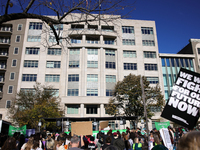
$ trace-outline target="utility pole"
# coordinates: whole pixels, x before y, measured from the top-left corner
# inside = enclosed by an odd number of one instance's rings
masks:
[[[144,107],[144,114],[146,122],[146,126],[147,132],[148,142],[149,140],[149,132],[148,121],[146,107],[146,103],[145,98],[144,87],[142,77],[141,75],[140,80],[141,88],[142,92],[142,96]]]

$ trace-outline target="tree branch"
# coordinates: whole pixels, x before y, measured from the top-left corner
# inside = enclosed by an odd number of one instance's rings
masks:
[[[5,8],[5,15],[9,14],[8,13],[8,9],[10,2],[10,0],[7,0],[7,2]]]
[[[28,5],[24,11],[24,13],[27,13],[28,11],[31,7],[35,1],[36,0],[31,0]]]

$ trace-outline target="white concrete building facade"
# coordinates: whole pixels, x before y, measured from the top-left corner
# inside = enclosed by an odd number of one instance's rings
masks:
[[[152,86],[155,86],[158,82],[163,89],[163,83],[161,65],[161,61],[159,57],[157,37],[155,21],[151,21],[124,19],[118,19],[109,23],[99,22],[92,22],[89,24],[83,23],[57,26],[57,31],[68,40],[62,39],[59,46],[55,44],[55,39],[50,30],[49,26],[36,19],[26,19],[24,26],[25,30],[19,70],[19,77],[16,91],[25,90],[31,90],[36,81],[45,85],[52,85],[59,95],[63,109],[65,110],[65,116],[70,117],[102,117],[109,116],[105,111],[105,107],[109,100],[113,88],[116,82],[121,80],[130,73],[137,75],[146,76]],[[155,119],[159,118],[159,115],[152,117]]]

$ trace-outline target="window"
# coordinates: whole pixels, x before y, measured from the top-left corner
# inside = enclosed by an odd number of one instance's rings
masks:
[[[171,63],[172,67],[175,67],[175,63],[174,58],[171,58]]]
[[[170,66],[169,58],[166,58],[166,61],[167,67],[171,67]]]
[[[90,55],[98,55],[98,49],[87,49],[87,54]]]
[[[16,67],[17,65],[17,60],[15,59],[13,60],[12,61],[12,67]]]
[[[46,94],[49,94],[53,96],[54,97],[59,97],[59,89],[44,89],[44,92],[46,92]]]
[[[116,83],[116,76],[114,75],[106,75],[106,83]]]
[[[49,35],[49,42],[56,43],[57,41],[55,36],[53,36]],[[57,40],[61,43],[62,41],[62,39]]]
[[[114,26],[103,26],[100,28],[104,31],[113,32],[114,30]]]
[[[87,68],[98,68],[98,61],[87,61]]]
[[[161,107],[155,106],[150,106],[150,111],[153,112],[161,112]]]
[[[109,89],[106,89],[106,96],[113,96],[113,90]]]
[[[98,75],[96,74],[88,74],[87,77],[87,82],[98,82]]]
[[[71,38],[71,43],[76,43],[77,44],[81,43],[82,39],[79,39]]]
[[[59,82],[60,76],[61,75],[57,75],[47,74],[45,76],[45,82]]]
[[[180,67],[179,59],[178,58],[174,59],[176,60],[176,63],[177,67]]]
[[[20,31],[22,30],[22,24],[18,24],[18,26],[17,30]]]
[[[48,50],[47,54],[50,55],[61,55],[61,49],[59,48],[48,48]]]
[[[10,108],[11,106],[11,102],[12,101],[8,100],[6,102],[6,108]]]
[[[123,57],[126,58],[130,57],[131,58],[136,58],[136,51],[130,51],[124,50],[123,53]]]
[[[123,46],[124,45],[135,45],[135,40],[133,39],[122,39]]]
[[[20,48],[16,47],[15,46],[13,54],[18,54],[19,50],[19,49]]]
[[[150,84],[155,84],[159,83],[159,78],[157,77],[145,77],[147,78],[147,82],[148,80]]]
[[[113,45],[114,45],[114,39],[104,39],[104,44]]]
[[[137,63],[124,63],[124,70],[137,70]]]
[[[79,61],[69,61],[69,68],[79,68]]]
[[[23,74],[22,77],[22,81],[26,81],[35,82],[37,79],[37,74]]]
[[[99,42],[99,37],[86,37],[86,42],[89,44],[98,44]]]
[[[154,71],[154,70],[157,71],[158,70],[157,65],[158,64],[145,64],[145,70]]]
[[[97,114],[97,105],[87,105],[86,108],[86,114]]]
[[[36,55],[40,54],[39,53],[40,48],[28,47],[26,47],[26,48],[25,54]]]
[[[17,35],[16,38],[16,42],[20,42],[20,37],[22,36]]]
[[[122,26],[122,33],[134,33],[134,27],[132,26]]]
[[[8,86],[8,94],[12,94],[13,92],[13,86]]]
[[[15,74],[16,73],[12,72],[10,74],[10,80],[14,80],[15,76]]]
[[[79,89],[68,89],[67,97],[68,96],[79,96]]]
[[[36,60],[24,60],[24,67],[33,68],[38,68],[38,61]]]
[[[70,53],[69,51],[70,55],[79,55],[80,53],[80,49],[70,49]]]
[[[28,37],[27,41],[30,42],[41,42],[41,36],[28,36]]]
[[[115,50],[105,50],[105,55],[110,56],[115,56]]]
[[[144,46],[155,46],[155,44],[154,40],[142,40],[143,47]]]
[[[60,61],[47,61],[46,68],[60,68]]]
[[[153,34],[153,27],[141,27],[141,30],[142,34]]]
[[[163,57],[161,60],[162,63],[162,67],[165,67],[165,59]]]
[[[34,30],[42,30],[42,23],[40,22],[30,22],[29,25],[29,29]]]
[[[79,105],[67,105],[67,114],[78,114],[79,112]]]
[[[95,85],[95,83],[98,83],[98,75],[96,74],[88,74],[87,77],[87,82],[89,82]],[[94,86],[94,88],[88,88],[87,91],[87,96],[98,96],[98,88],[97,90]]]
[[[68,77],[68,82],[79,82],[79,74],[69,74]]]
[[[144,51],[144,58],[156,58],[156,52]]]
[[[200,54],[200,48],[197,48],[198,54]]]
[[[87,89],[87,96],[98,96],[98,89]]]
[[[106,62],[106,68],[115,69],[116,68],[115,63],[116,62]]]
[[[24,92],[26,94],[35,94],[35,89],[33,88],[21,88],[20,91]]]

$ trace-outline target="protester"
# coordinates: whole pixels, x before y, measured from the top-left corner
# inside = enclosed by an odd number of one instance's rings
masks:
[[[48,134],[46,142],[46,146],[47,150],[53,150],[54,145],[54,141],[51,137],[51,134]]]
[[[9,137],[5,142],[1,149],[2,150],[17,150],[16,141],[17,140],[13,137]]]
[[[32,146],[31,150],[43,150],[43,149],[39,147],[39,141],[38,140],[34,140],[33,142],[33,146]]]
[[[193,131],[189,132],[182,137],[180,138],[177,148],[177,150],[200,150],[200,131]]]
[[[80,140],[78,136],[76,135],[74,135],[71,139],[71,143],[70,141],[71,145],[71,148],[67,149],[70,150],[80,150],[82,149],[78,148],[79,146]],[[84,146],[83,137],[82,135],[81,137],[81,147],[83,147]]]
[[[136,137],[134,141],[133,148],[133,150],[142,150],[142,145],[139,140],[140,139]]]
[[[25,142],[21,148],[21,150],[31,150],[32,146],[33,146],[33,142],[34,138],[32,137],[31,136],[26,144]]]

